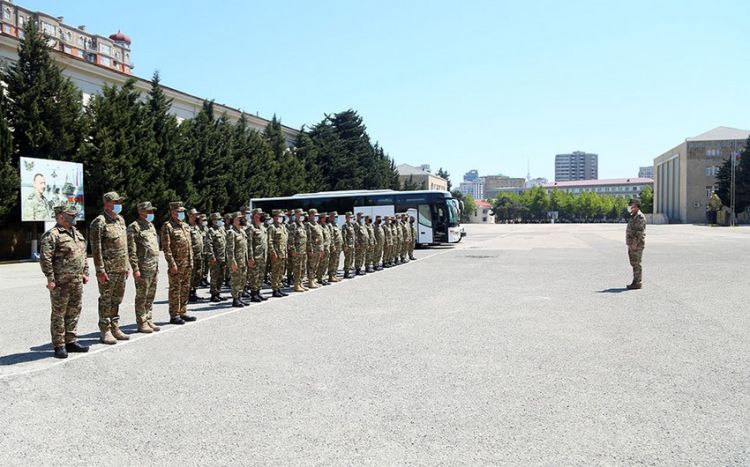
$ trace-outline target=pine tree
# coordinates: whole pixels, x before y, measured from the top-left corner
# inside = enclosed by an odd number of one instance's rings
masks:
[[[2,80],[6,83],[9,102],[7,109],[8,119],[14,135],[13,139],[16,156],[73,161],[77,161],[77,152],[84,136],[82,116],[81,94],[70,80],[62,75],[60,67],[55,63],[48,50],[47,39],[35,21],[27,21],[25,28],[25,36],[20,42],[18,49],[19,60],[2,73]]]
[[[740,213],[746,210],[750,205],[750,137],[746,142],[745,146],[739,155],[739,160],[735,162],[735,213]],[[723,163],[717,175],[717,193],[725,206],[731,206],[731,186],[732,158],[734,155]]]
[[[295,143],[296,155],[302,162],[306,175],[306,186],[304,191],[309,192],[314,192],[323,191],[326,185],[320,161],[318,148],[310,136],[305,132],[303,126],[298,134]]]
[[[271,121],[265,128],[264,135],[267,140],[273,154],[274,159],[277,163],[276,179],[278,184],[281,195],[286,196],[291,195],[305,191],[307,185],[304,164],[294,149],[287,146],[280,120],[274,115]]]
[[[450,174],[445,170],[441,167],[440,167],[436,174],[437,176],[442,178],[446,180],[447,181],[447,185],[448,191],[451,191],[452,185],[451,181],[450,180]]]
[[[4,220],[9,214],[14,206],[18,205],[19,187],[19,181],[18,168],[13,165],[13,147],[12,134],[9,127],[6,115],[8,103],[4,93],[0,91],[0,220]]]
[[[170,113],[172,101],[167,98],[160,84],[160,76],[158,70],[152,75],[151,86],[146,103],[146,107],[148,122],[151,128],[154,146],[153,153],[143,162],[146,168],[152,175],[151,182],[148,186],[145,196],[150,201],[159,209],[162,214],[166,214],[168,203],[180,197],[169,181],[172,176],[172,169],[177,159],[181,157],[178,153],[178,149],[180,133],[176,117]],[[158,219],[162,220],[165,216],[159,214]]]

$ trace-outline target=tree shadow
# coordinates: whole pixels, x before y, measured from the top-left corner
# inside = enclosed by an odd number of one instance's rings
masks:
[[[611,288],[598,291],[596,292],[599,293],[620,293],[629,291],[629,289],[623,287],[621,288]]]

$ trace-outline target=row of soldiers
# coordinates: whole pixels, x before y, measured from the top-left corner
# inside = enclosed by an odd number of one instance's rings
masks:
[[[103,195],[104,212],[91,223],[89,234],[99,293],[98,305],[100,342],[111,345],[130,337],[120,329],[119,307],[124,295],[125,285],[131,269],[136,287],[135,310],[138,332],[151,333],[161,330],[153,321],[152,310],[158,279],[160,243],[168,269],[170,323],[180,325],[197,319],[187,313],[187,302],[198,300],[196,290],[206,279],[206,272],[210,271],[211,301],[222,302],[221,285],[230,278],[233,306],[238,307],[268,299],[261,295],[261,286],[269,274],[274,298],[288,295],[282,290],[283,279],[296,293],[339,281],[337,272],[340,258],[344,253],[344,279],[407,262],[412,259],[416,236],[415,219],[404,214],[371,218],[358,213],[356,223],[351,212],[345,213],[345,224],[338,226],[338,212],[319,213],[314,209],[289,211],[273,210],[270,217],[260,209],[238,211],[224,217],[219,213],[210,214],[210,225],[204,225],[206,218],[194,209],[187,211],[181,201],[169,203],[169,216],[158,235],[153,224],[156,209],[148,200],[138,204],[138,218],[127,226],[121,214],[124,198],[114,191]],[[56,206],[54,210],[56,225],[41,237],[40,263],[51,297],[51,334],[55,358],[66,358],[69,352],[87,352],[88,348],[77,343],[77,330],[83,287],[89,276],[85,238],[75,227],[78,212],[75,206]]]

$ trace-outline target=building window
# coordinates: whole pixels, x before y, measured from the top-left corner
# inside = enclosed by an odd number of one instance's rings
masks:
[[[63,48],[64,53],[68,54],[72,54],[72,48],[66,45],[64,45]]]
[[[483,217],[482,220],[482,222],[487,222],[487,217]]]
[[[120,58],[120,53],[119,51],[115,51],[115,52],[114,56],[116,60],[119,60]]]
[[[42,31],[47,35],[51,37],[55,37],[56,35],[55,31],[55,27],[52,25],[43,21],[42,24]]]
[[[77,38],[77,45],[80,47],[84,47],[84,40],[83,36],[80,36],[80,34]]]
[[[64,35],[67,42],[72,42],[72,33],[69,31],[65,31]]]
[[[706,167],[705,170],[705,175],[714,177],[718,175],[720,168],[721,167],[716,166],[712,166],[710,167]]]
[[[77,49],[76,51],[76,55],[80,58],[84,58],[84,51],[82,50]]]
[[[108,45],[104,44],[100,44],[100,52],[106,55],[111,55],[111,47]]]
[[[720,149],[714,148],[708,148],[710,149],[706,149],[706,156],[709,157],[718,157],[722,154],[721,153]]]
[[[709,198],[713,193],[716,189],[716,186],[714,185],[712,186],[706,186],[706,198]]]
[[[10,25],[4,24],[3,27],[3,31],[8,34],[12,34],[12,29]]]
[[[107,66],[111,66],[111,61],[109,57],[101,56],[100,59],[100,64],[103,65]]]
[[[10,8],[9,7],[5,7],[3,10],[3,18],[7,20],[10,20],[12,17],[12,12]]]
[[[19,16],[18,19],[18,25],[21,27],[23,27],[25,23],[25,17],[21,16]]]

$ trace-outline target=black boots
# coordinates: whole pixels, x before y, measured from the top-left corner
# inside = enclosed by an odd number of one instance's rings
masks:
[[[178,325],[182,325],[185,324],[185,321],[181,318],[179,316],[175,316],[170,319],[170,324]]]
[[[241,308],[245,306],[243,302],[241,302],[238,298],[234,298],[232,302],[232,307],[239,308]]]
[[[65,348],[66,347],[59,346],[61,347],[55,347],[54,350],[54,356],[55,358],[64,359],[68,357],[68,354]]]
[[[89,351],[88,347],[83,346],[77,342],[70,342],[65,345],[65,350],[70,353],[85,353]]]
[[[217,303],[222,301],[220,296],[217,294],[213,294],[212,296],[211,294],[210,302]]]
[[[277,289],[273,291],[272,297],[277,298],[283,298],[284,296],[281,292],[281,291]]]

